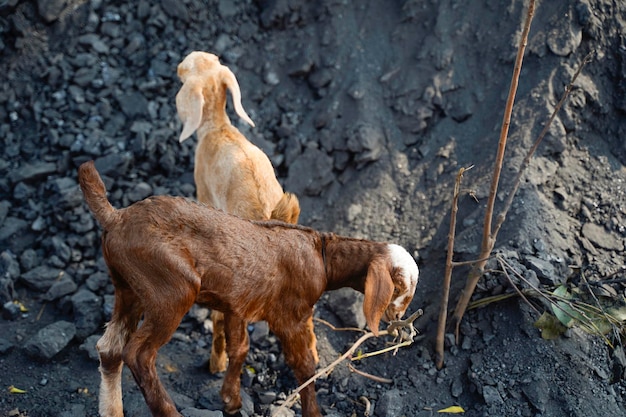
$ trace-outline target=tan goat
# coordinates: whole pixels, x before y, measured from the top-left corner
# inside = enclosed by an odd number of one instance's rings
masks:
[[[198,142],[195,155],[194,177],[198,201],[246,219],[257,220],[274,219],[296,224],[300,213],[299,201],[295,195],[284,192],[275,175],[274,169],[267,155],[243,136],[231,123],[226,112],[227,90],[231,91],[235,112],[250,125],[255,125],[242,107],[239,84],[231,70],[220,63],[218,57],[207,52],[193,51],[178,66],[177,73],[183,84],[176,97],[176,104],[179,117],[184,125],[179,139],[181,143],[197,131]],[[211,316],[214,328],[210,367],[211,372],[225,371],[227,360],[224,329],[224,318],[221,312],[213,310]]]

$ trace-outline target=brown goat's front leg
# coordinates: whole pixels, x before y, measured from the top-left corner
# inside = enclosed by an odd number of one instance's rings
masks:
[[[213,333],[211,353],[209,364],[210,372],[215,373],[224,372],[227,368],[226,343],[224,325],[224,315],[221,311],[213,310],[211,312],[211,319],[213,323]]]
[[[242,404],[240,389],[240,374],[249,349],[249,341],[246,326],[246,322],[240,318],[230,314],[224,316],[225,331],[226,339],[226,347],[229,360],[221,392],[221,396],[224,403],[224,411],[228,414],[234,414],[241,408]]]
[[[299,384],[301,384],[305,382],[314,375],[318,356],[315,344],[316,340],[313,328],[312,315],[307,320],[300,322],[294,327],[288,329],[280,328],[282,329],[271,328],[281,341],[286,363],[290,366],[294,373]],[[315,389],[315,384],[311,383],[301,391],[302,417],[322,417],[317,403]]]

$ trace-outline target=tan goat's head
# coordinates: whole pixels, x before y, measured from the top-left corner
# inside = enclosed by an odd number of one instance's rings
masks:
[[[176,97],[176,104],[179,117],[183,124],[183,129],[179,138],[180,143],[191,136],[198,128],[202,122],[203,118],[210,115],[203,115],[206,100],[213,100],[216,104],[213,111],[223,111],[226,100],[225,92],[227,88],[231,92],[236,113],[247,123],[254,127],[253,122],[243,108],[241,101],[241,94],[239,85],[235,76],[229,68],[221,64],[216,55],[200,51],[194,51],[187,55],[177,68],[177,73],[183,84]],[[205,92],[212,91],[213,95],[208,97]],[[216,96],[216,91],[223,91],[224,93]]]

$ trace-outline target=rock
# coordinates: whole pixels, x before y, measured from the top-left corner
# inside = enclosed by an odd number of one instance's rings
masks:
[[[403,416],[403,399],[399,390],[397,389],[391,389],[384,392],[379,400],[376,404],[375,411],[375,415],[379,417],[399,417]]]
[[[355,129],[348,133],[347,145],[349,150],[356,154],[354,158],[358,169],[365,165],[366,163],[375,161],[379,159],[385,150],[384,146],[385,136],[379,127],[377,127],[367,124],[363,124],[356,127]]]
[[[23,251],[19,258],[19,262],[21,266],[24,270],[30,270],[34,268],[41,263],[41,259],[35,250],[30,248]],[[18,273],[15,277],[19,276],[19,265],[18,268]]]
[[[184,2],[176,0],[161,0],[161,7],[166,14],[171,17],[179,19],[185,22],[189,21],[189,14]]]
[[[211,381],[205,385],[207,385],[206,390],[202,392],[202,397],[198,400],[198,404],[203,407],[210,410],[221,410],[223,407],[223,403],[219,394],[219,390],[221,389],[221,381]],[[242,403],[242,407],[241,412],[251,416],[254,415],[254,404],[252,399],[248,393],[242,389],[241,391]]]
[[[85,351],[89,357],[91,359],[95,361],[99,361],[99,355],[96,348],[96,342],[100,339],[102,335],[92,335],[87,337],[84,341],[80,346],[80,350]]]
[[[14,320],[18,318],[20,314],[20,309],[19,305],[11,301],[7,301],[3,304],[2,311],[2,315],[3,319],[8,320]]]
[[[148,102],[142,93],[134,91],[130,91],[132,92],[123,93],[116,97],[122,111],[124,115],[131,119],[133,119],[139,116],[148,117],[149,115],[148,106]]]
[[[292,410],[288,408],[287,409],[283,409],[279,412],[278,410],[280,406],[270,405],[270,415],[274,417],[295,417],[296,413]]]
[[[12,343],[7,339],[0,337],[0,354],[5,354],[9,352],[15,347],[13,343]]]
[[[40,163],[23,165],[19,168],[11,172],[9,177],[13,183],[26,182],[32,182],[44,179],[48,176],[56,172],[57,168],[56,163],[42,162]]]
[[[20,274],[20,266],[14,254],[9,251],[3,251],[0,255],[0,277],[5,277],[9,279],[14,280],[18,278]]]
[[[65,321],[58,321],[47,326],[42,329],[25,344],[24,348],[26,353],[35,358],[43,360],[49,360],[61,351],[69,344],[76,334],[76,329],[73,323]]]
[[[484,385],[483,388],[483,397],[485,402],[488,406],[495,405],[499,405],[504,403],[501,395],[496,387],[488,385]]]
[[[257,344],[262,343],[266,341],[269,335],[269,327],[266,321],[260,321],[253,324],[253,329],[250,335],[250,339],[251,343]]]
[[[263,404],[269,404],[273,403],[276,399],[278,394],[274,391],[263,391],[265,392],[261,392],[258,394],[260,402]]]
[[[84,339],[100,329],[103,321],[102,308],[103,299],[87,289],[81,289],[71,297],[76,327],[76,336],[80,339]]]
[[[104,42],[97,34],[91,33],[83,35],[78,38],[78,42],[81,44],[90,46],[94,51],[100,53],[105,54],[109,54],[109,47],[106,42]]]
[[[295,159],[293,163],[289,168],[289,174],[285,184],[286,189],[296,194],[319,195],[325,187],[331,183],[335,177],[332,171],[333,167],[333,159],[318,149],[308,147],[300,156]],[[310,175],[301,175],[306,172]]]
[[[561,276],[557,273],[556,268],[552,265],[550,261],[544,260],[534,256],[528,255],[524,257],[528,268],[536,273],[541,282],[545,284],[552,285],[558,285],[563,283],[567,277]]]
[[[546,42],[549,50],[554,54],[560,56],[566,56],[577,50],[581,43],[582,39],[582,31],[579,25],[573,22],[573,13],[568,13],[567,15],[556,20],[549,31],[546,37]]]
[[[329,306],[341,321],[344,327],[355,327],[361,329],[365,328],[366,324],[366,321],[362,306],[363,300],[363,295],[360,293],[350,288],[342,288],[337,290],[329,292]]]
[[[66,263],[71,260],[72,252],[71,248],[58,236],[53,236],[51,240],[53,253],[55,255],[64,262]]]
[[[4,222],[7,217],[11,204],[10,202],[6,200],[2,200],[1,202],[0,200],[0,225],[1,227],[4,223]]]
[[[534,407],[538,410],[543,413],[545,411],[546,405],[549,400],[550,396],[550,388],[547,381],[543,377],[539,377],[532,382],[522,388],[522,391],[527,398]]]
[[[39,14],[49,23],[54,21],[58,19],[65,8],[67,6],[68,0],[37,0],[38,10]]]
[[[144,199],[149,196],[153,194],[153,189],[148,183],[144,182],[140,182],[135,185],[126,193],[126,197],[127,197],[130,203],[133,203]]]
[[[85,284],[89,290],[93,292],[97,292],[102,289],[106,287],[106,286],[110,281],[109,274],[102,272],[96,272],[91,275],[86,279]]]
[[[132,159],[132,154],[128,153],[114,153],[95,159],[95,165],[101,176],[102,175],[106,175],[116,177],[125,175]]]
[[[59,281],[55,281],[43,297],[43,299],[49,301],[53,301],[59,299],[64,296],[74,293],[78,288],[72,277],[65,273]]]
[[[609,250],[620,251],[624,250],[624,240],[617,237],[613,234],[609,232],[603,227],[593,223],[585,223],[582,227],[582,235],[590,241],[595,246]]]
[[[3,303],[9,302],[14,299],[14,280],[9,277],[5,274],[1,274],[0,277],[0,304],[5,304]]]
[[[62,270],[44,265],[42,265],[31,270],[21,275],[20,280],[22,282],[30,288],[42,292],[48,291],[53,284],[65,273]]]
[[[186,408],[181,410],[181,414],[185,417],[224,417],[223,413],[220,411],[213,411],[194,408]]]
[[[32,236],[24,232],[28,229],[28,222],[19,218],[8,216],[0,230],[0,249],[4,249],[11,247],[13,251],[17,252],[28,247],[28,243],[32,240]]]
[[[83,416],[87,415],[86,410],[86,408],[84,404],[70,404],[69,406],[68,404],[68,409],[64,411],[59,414],[59,417],[76,417]]]

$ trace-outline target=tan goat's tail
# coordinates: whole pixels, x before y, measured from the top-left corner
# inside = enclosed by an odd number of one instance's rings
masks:
[[[300,212],[300,207],[298,198],[293,194],[285,191],[281,199],[273,210],[271,214],[271,219],[278,220],[294,224],[296,224],[298,220]]]
[[[104,230],[108,229],[111,224],[115,222],[118,216],[118,212],[110,203],[107,198],[105,186],[97,170],[93,161],[89,161],[82,164],[78,170],[78,177],[80,186],[87,204],[92,213]]]

